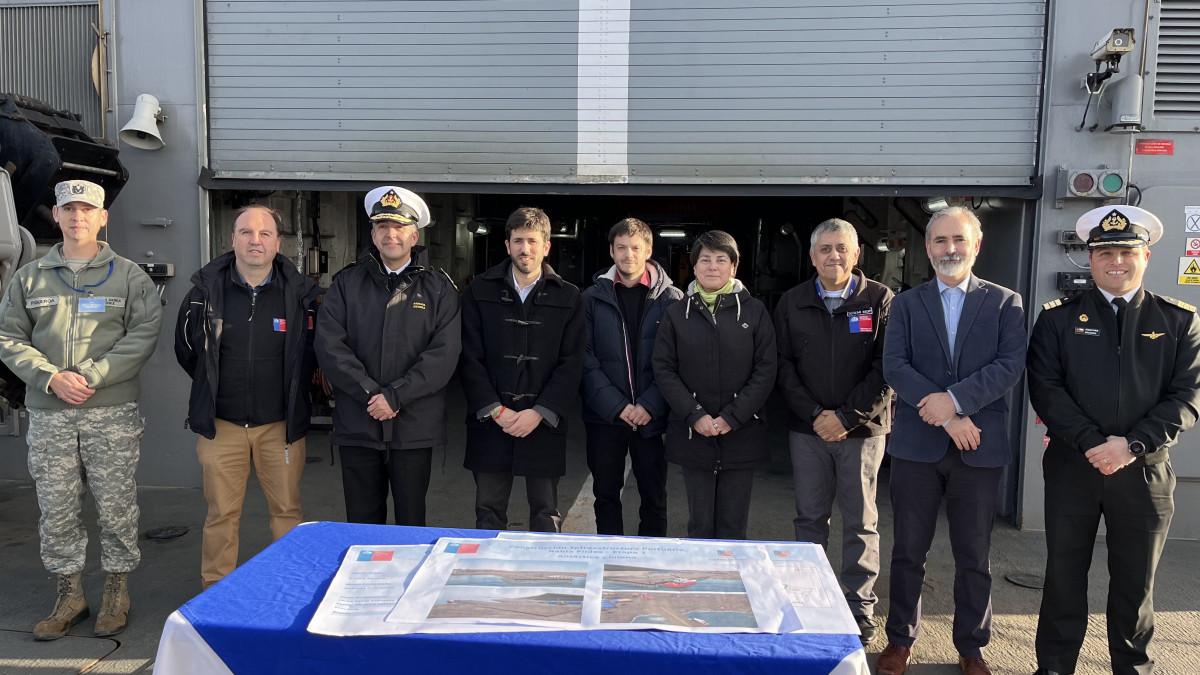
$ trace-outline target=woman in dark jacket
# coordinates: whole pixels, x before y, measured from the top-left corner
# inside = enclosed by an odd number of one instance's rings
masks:
[[[695,279],[687,288],[687,296],[667,310],[658,332],[653,359],[656,381],[671,410],[666,443],[668,460],[683,467],[689,512],[688,536],[694,538],[745,539],[754,469],[769,460],[764,409],[776,376],[777,358],[774,330],[767,309],[734,278],[738,260],[738,246],[730,234],[715,230],[704,233],[693,243],[691,257]]]

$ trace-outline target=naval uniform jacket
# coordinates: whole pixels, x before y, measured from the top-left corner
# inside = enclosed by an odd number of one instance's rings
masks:
[[[335,394],[333,444],[380,449],[417,449],[446,444],[445,389],[454,372],[460,352],[459,330],[460,298],[449,277],[429,267],[425,247],[413,246],[409,265],[400,273],[400,281],[389,291],[389,278],[373,244],[359,256],[358,263],[339,271],[325,296],[317,319],[316,356]],[[388,421],[375,420],[366,410],[372,396],[382,393],[397,415]]]
[[[1123,332],[1118,341],[1115,311],[1099,290],[1093,289],[1073,298],[1048,302],[1034,325],[1028,356],[1029,391],[1032,405],[1046,425],[1050,441],[1048,451],[1084,452],[1105,442],[1110,434],[1144,442],[1148,453],[1131,466],[1159,464],[1168,460],[1168,448],[1196,422],[1200,409],[1200,323],[1193,305],[1140,289],[1127,306]]]
[[[541,276],[524,302],[513,284],[510,259],[477,276],[464,292],[460,376],[467,401],[467,440],[464,465],[469,470],[490,473],[510,473],[521,476],[558,477],[566,473],[567,415],[572,411],[582,372],[585,321],[579,290],[559,276],[544,262]],[[516,438],[504,433],[492,419],[480,415],[481,409],[496,403],[518,412],[537,407],[546,419],[524,438]]]

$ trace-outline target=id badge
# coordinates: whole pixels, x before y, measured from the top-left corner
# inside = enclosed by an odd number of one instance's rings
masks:
[[[849,325],[849,332],[852,334],[869,333],[873,332],[873,310],[867,310],[865,311],[852,313],[848,315]]]
[[[78,301],[78,311],[81,313],[104,313],[106,305],[104,298],[94,297],[81,297]]]

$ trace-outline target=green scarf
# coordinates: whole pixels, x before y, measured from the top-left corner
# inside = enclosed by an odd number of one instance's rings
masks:
[[[696,294],[700,296],[701,300],[710,311],[710,312],[715,313],[716,300],[719,295],[729,293],[733,291],[734,283],[733,277],[724,287],[715,292],[708,292],[697,282],[695,288]]]

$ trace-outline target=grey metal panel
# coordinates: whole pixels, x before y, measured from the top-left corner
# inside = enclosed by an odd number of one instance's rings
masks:
[[[91,28],[92,24],[100,25],[98,3],[66,4],[56,3],[30,6],[0,6],[0,91],[15,93],[43,100],[55,107],[80,114],[83,127],[94,137],[102,133],[102,104],[93,86],[91,63],[99,39]]]
[[[575,164],[578,13],[574,6],[548,0],[503,2],[233,2],[206,2],[209,57],[210,163],[218,176],[242,171],[311,173],[322,180],[335,173],[386,174],[402,170],[402,177],[413,179],[409,167],[428,164],[426,172],[440,176],[470,171],[473,164],[486,173],[507,173],[511,165],[555,181],[570,174]]]
[[[590,135],[585,143],[596,152],[628,153],[620,174],[595,178],[601,182],[914,184],[1018,185],[1032,180],[1041,94],[1046,2],[927,0],[918,5],[756,0],[750,8],[735,0],[637,0],[628,12],[628,81],[609,102],[625,111],[628,135]],[[581,42],[595,39],[596,15],[577,11],[583,4],[533,0],[515,2],[263,1],[206,2],[211,166],[215,176],[347,180],[582,182],[583,122],[603,130],[608,116],[579,100],[600,88],[612,97],[611,77],[581,68]]]
[[[729,175],[753,168],[764,182],[791,168],[796,180],[818,179],[833,182],[928,183],[951,179],[963,184],[1029,182],[1036,171],[1036,133],[1040,104],[1046,4],[1026,2],[963,3],[958,1],[868,5],[862,2],[822,5],[767,0],[750,7],[718,0],[647,0],[633,5],[630,42],[629,168],[641,180],[652,176],[684,182],[708,175],[707,167],[721,166]],[[682,118],[688,121],[663,134],[662,121]]]

